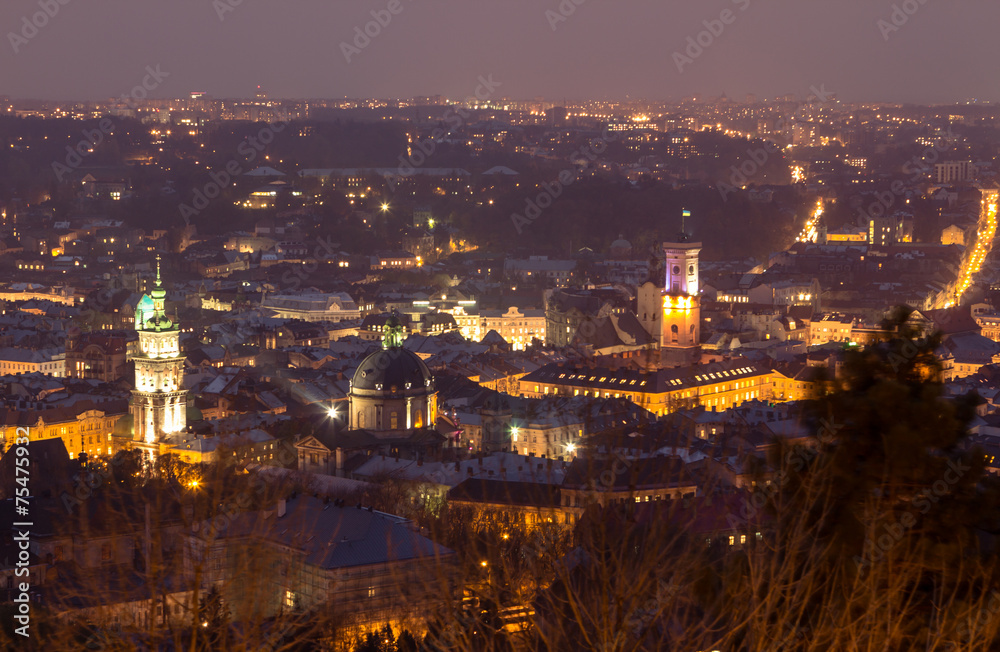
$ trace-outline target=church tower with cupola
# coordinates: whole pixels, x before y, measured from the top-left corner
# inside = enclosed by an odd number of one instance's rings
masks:
[[[139,352],[133,356],[135,367],[135,387],[132,393],[132,412],[134,428],[134,441],[136,446],[153,453],[157,452],[159,445],[167,435],[184,430],[186,426],[187,391],[183,387],[183,362],[179,342],[180,333],[178,324],[170,320],[165,311],[166,292],[162,284],[160,269],[160,259],[158,255],[154,289],[140,301],[140,306],[136,313],[136,328],[139,334]]]
[[[702,243],[692,241],[684,232],[673,241],[663,243],[666,275],[665,284],[662,294],[662,306],[663,312],[661,342],[662,360],[680,364],[693,362],[698,352],[700,343],[700,312],[699,259]]]

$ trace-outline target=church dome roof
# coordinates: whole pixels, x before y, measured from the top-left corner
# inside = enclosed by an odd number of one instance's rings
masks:
[[[431,388],[433,376],[426,364],[415,354],[403,347],[392,347],[375,352],[364,359],[355,372],[352,383],[352,390],[369,390],[390,392],[421,388]]]
[[[174,323],[165,315],[155,315],[144,321],[143,325],[145,330],[150,331],[163,331],[174,330]]]

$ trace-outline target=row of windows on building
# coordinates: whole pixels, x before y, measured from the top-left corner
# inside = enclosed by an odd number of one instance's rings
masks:
[[[736,546],[738,540],[739,545],[746,545],[748,537],[745,533],[738,535],[728,535],[728,546]],[[762,533],[758,531],[754,534],[755,539],[759,541],[762,540]],[[706,546],[710,546],[712,542],[712,538],[706,538],[705,540]],[[726,537],[722,536],[722,541],[726,542]]]

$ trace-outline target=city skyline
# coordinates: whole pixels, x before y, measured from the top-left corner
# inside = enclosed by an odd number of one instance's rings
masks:
[[[289,0],[7,0],[0,11],[0,263],[0,648],[308,652],[779,650],[1000,650],[996,549],[1000,544],[1000,95],[994,87],[998,4],[896,0],[821,2],[598,0]]]
[[[612,5],[595,0],[534,3],[512,0],[501,11],[485,3],[445,2],[426,6],[406,0],[378,0],[348,7],[303,0],[294,12],[248,2],[181,0],[152,16],[146,8],[119,0],[110,0],[97,8],[54,0],[46,15],[39,0],[17,0],[0,7],[0,28],[5,38],[0,94],[25,99],[94,101],[118,96],[141,81],[146,66],[160,66],[166,77],[151,97],[175,98],[199,89],[217,98],[250,96],[258,83],[279,98],[474,96],[479,76],[496,79],[498,96],[526,99],[541,96],[551,101],[592,99],[665,101],[693,96],[742,98],[749,92],[767,98],[791,93],[804,98],[812,86],[824,85],[844,101],[931,104],[1000,99],[992,88],[990,18],[1000,18],[1000,7],[980,7],[967,2],[946,4],[848,1],[834,6],[801,6],[790,1],[764,6],[753,0],[731,0],[687,6],[655,6],[633,0]]]

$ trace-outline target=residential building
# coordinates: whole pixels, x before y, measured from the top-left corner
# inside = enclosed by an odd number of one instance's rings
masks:
[[[435,606],[454,598],[453,552],[418,534],[408,520],[368,508],[294,494],[289,500],[281,499],[273,509],[246,512],[233,516],[223,530],[206,521],[188,535],[184,558],[189,577],[199,573],[205,589],[218,586],[236,621],[272,617],[287,611],[321,609],[345,615],[348,626],[375,627],[388,623],[397,630],[406,627],[418,631]]]
[[[66,352],[54,348],[44,349],[32,349],[9,347],[1,347],[0,352],[0,375],[17,375],[31,373],[39,373],[59,378],[66,376]]]
[[[113,382],[125,377],[127,370],[127,359],[129,342],[135,338],[124,332],[97,332],[95,333],[80,333],[69,337],[66,346],[66,376],[75,378],[99,380],[103,382]]]

